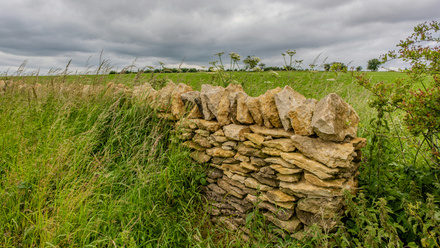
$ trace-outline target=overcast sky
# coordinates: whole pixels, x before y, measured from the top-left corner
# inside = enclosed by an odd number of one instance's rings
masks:
[[[0,73],[13,73],[24,60],[28,60],[27,73],[40,68],[42,74],[52,68],[64,68],[71,59],[70,69],[82,72],[89,66],[96,68],[101,50],[104,58],[109,60],[116,71],[134,63],[139,68],[150,66],[159,67],[158,61],[164,62],[167,67],[177,67],[184,58],[183,67],[209,66],[209,62],[216,60],[215,53],[225,52],[224,60],[228,61],[228,53],[235,52],[243,56],[252,55],[259,56],[266,65],[282,66],[284,62],[281,53],[289,49],[296,49],[295,59],[303,59],[305,68],[319,55],[319,64],[327,57],[327,62],[340,61],[350,65],[366,67],[367,61],[395,48],[396,44],[410,34],[414,26],[422,22],[440,19],[440,0],[258,0],[221,0],[217,1],[197,0],[124,1],[119,0],[0,0]]]

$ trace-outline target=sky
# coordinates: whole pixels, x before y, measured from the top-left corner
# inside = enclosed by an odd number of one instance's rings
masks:
[[[17,72],[19,66],[25,62],[25,72],[46,74],[57,69],[63,69],[69,64],[68,71],[74,73],[85,73],[97,69],[100,59],[108,61],[114,70],[119,71],[132,64],[134,69],[149,66],[159,68],[159,60],[167,67],[208,67],[210,62],[217,60],[215,53],[224,52],[223,61],[229,69],[229,53],[236,52],[244,58],[249,55],[258,56],[266,66],[282,66],[284,62],[281,54],[289,49],[297,52],[292,59],[303,60],[303,68],[314,62],[319,65],[329,62],[339,61],[354,67],[361,66],[365,69],[368,61],[396,48],[396,44],[412,33],[413,27],[422,22],[440,19],[440,0],[248,0],[224,0],[218,1],[196,0],[141,0],[135,1],[105,0],[0,0],[0,73],[10,75]],[[393,69],[403,66],[398,61],[384,66]]]

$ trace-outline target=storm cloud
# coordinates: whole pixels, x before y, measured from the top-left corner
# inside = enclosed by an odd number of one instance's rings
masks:
[[[236,1],[226,0],[213,2],[200,0],[123,1],[117,0],[100,1],[96,0],[22,0],[18,1],[0,0],[0,72],[12,71],[24,61],[28,61],[27,67],[31,70],[39,69],[43,72],[53,68],[63,67],[72,59],[71,69],[84,69],[91,63],[97,63],[101,50],[106,59],[110,60],[113,66],[120,69],[136,61],[138,67],[151,66],[158,67],[158,61],[164,62],[169,67],[176,66],[184,59],[183,66],[190,67],[208,66],[209,62],[216,59],[214,54],[220,52],[236,52],[243,56],[252,55],[260,57],[265,64],[280,66],[284,63],[281,53],[289,49],[296,49],[295,59],[304,59],[304,68],[319,55],[321,60],[338,61],[353,65],[366,67],[367,61],[395,48],[396,44],[410,34],[414,26],[422,22],[439,19],[440,2],[436,0],[420,0],[416,2],[407,0],[333,0],[301,0],[297,1],[277,0]]]

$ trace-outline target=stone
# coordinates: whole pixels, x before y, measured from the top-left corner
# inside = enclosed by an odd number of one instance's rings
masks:
[[[245,162],[249,162],[250,160],[250,158],[246,156],[240,155],[242,154],[237,153],[234,157],[234,159],[236,159],[238,161]]]
[[[231,123],[230,106],[230,94],[236,92],[244,92],[242,87],[241,85],[229,84],[221,94],[220,101],[218,105],[217,113],[213,111],[213,112],[219,122],[222,126],[227,125]]]
[[[179,129],[178,132],[178,138],[182,140],[191,140],[194,136],[194,131],[193,133],[192,129]]]
[[[350,140],[349,143],[351,143],[353,146],[355,150],[359,150],[365,147],[366,147],[367,143],[367,140],[364,138],[357,137],[355,138]]]
[[[171,112],[173,116],[177,119],[179,119],[184,116],[186,112],[185,105],[181,98],[181,94],[188,92],[193,91],[191,87],[185,84],[181,83],[173,90],[171,97]]]
[[[343,178],[337,179],[322,180],[316,176],[310,173],[305,173],[304,176],[305,180],[315,185],[320,187],[331,188],[343,188],[344,183],[348,180]]]
[[[285,230],[290,233],[294,233],[298,231],[302,226],[302,222],[296,217],[295,216],[290,219],[291,220],[284,221],[277,218],[273,216],[273,214],[268,213],[264,213],[266,219],[273,223],[275,225]]]
[[[220,179],[218,179],[217,182],[218,186],[228,193],[229,194],[238,198],[243,198],[245,194],[241,189],[235,186],[231,185],[228,183],[222,178]]]
[[[223,175],[223,171],[219,169],[215,168],[214,169],[210,169],[206,171],[207,178],[208,177],[214,179],[221,178]]]
[[[237,152],[241,154],[242,155],[246,156],[250,156],[262,158],[265,158],[266,156],[261,150],[253,148],[247,147],[245,145],[241,144],[237,146]]]
[[[261,135],[254,133],[245,133],[244,135],[246,139],[247,139],[253,143],[261,147],[263,142],[264,142],[264,137]]]
[[[196,120],[184,119],[180,119],[176,124],[176,126],[178,129],[185,128],[194,130],[198,128],[197,122]]]
[[[285,152],[292,152],[296,149],[292,140],[288,138],[283,138],[281,139],[277,139],[265,141],[261,144],[264,146],[272,148],[275,148]]]
[[[324,218],[318,214],[314,214],[309,212],[303,211],[297,208],[296,211],[296,215],[299,220],[305,225],[310,226],[315,224],[319,226],[328,232],[332,232],[335,228],[337,224],[336,220],[333,218],[327,218],[329,219]]]
[[[273,189],[275,190],[270,190],[268,191],[264,194],[269,201],[276,202],[276,203],[281,202],[293,202],[297,200],[297,198],[293,196],[286,194],[280,190],[278,189]]]
[[[159,111],[164,112],[169,112],[169,111],[171,107],[172,94],[177,85],[170,81],[169,81],[167,85],[163,88],[157,92],[154,102],[153,107]]]
[[[187,141],[185,141],[182,145],[187,148],[192,149],[199,151],[203,151],[207,149],[206,148],[201,146],[193,141],[191,140]]]
[[[267,191],[273,189],[273,188],[265,184],[263,184],[257,181],[256,179],[248,177],[245,181],[245,184],[247,187],[262,191]]]
[[[136,86],[133,87],[132,96],[139,99],[144,100],[153,92],[157,92],[148,82],[144,83],[144,84]],[[85,87],[83,91],[83,92],[87,93],[89,91],[90,87],[90,85],[85,85],[89,87]],[[0,90],[2,90],[2,88],[6,87],[6,85],[2,86],[1,85],[2,79],[0,82]]]
[[[252,125],[250,126],[249,126],[252,132],[255,133],[259,134],[263,136],[270,136],[276,138],[290,138],[293,134],[294,136],[294,132],[290,131],[285,131],[284,129],[280,128],[269,128],[263,127],[256,125]]]
[[[317,102],[317,100],[313,99],[307,99],[302,102],[298,105],[292,108],[292,110],[288,112],[287,117],[289,120],[292,127],[297,135],[302,135],[309,136],[314,134],[313,129],[311,124],[313,115]]]
[[[266,162],[272,164],[277,164],[282,166],[286,168],[295,169],[301,169],[299,168],[293,164],[285,161],[285,160],[279,157],[270,157],[265,159]],[[302,172],[302,169],[301,170]]]
[[[253,177],[259,181],[260,183],[268,185],[272,187],[278,187],[280,182],[278,181],[267,177],[263,174],[258,172],[255,172],[251,174],[252,176]]]
[[[347,137],[355,139],[359,122],[359,118],[354,109],[335,93],[331,93],[318,102],[315,108],[311,124],[315,133],[324,140],[340,142],[344,141]]]
[[[282,151],[275,148],[265,147],[261,150],[264,154],[266,154],[270,156],[280,156]]]
[[[266,159],[254,157],[250,157],[251,163],[252,164],[256,166],[261,167],[268,165],[268,163],[264,160]]]
[[[204,117],[205,120],[211,120],[215,118],[218,110],[218,106],[222,95],[225,90],[223,87],[210,85],[208,84],[203,84],[201,87],[201,92],[200,96],[202,105],[202,113]]]
[[[266,91],[264,94],[259,97],[259,100],[261,112],[263,119],[264,126],[268,128],[274,128],[272,127],[278,128],[282,127],[282,125],[278,112],[276,105],[274,96],[278,93],[282,91],[282,89],[278,87],[277,88],[270,90]]]
[[[299,182],[295,183],[283,182],[282,180],[279,184],[280,188],[288,189],[289,190],[294,194],[298,196],[311,198],[322,197],[334,197],[338,196],[339,197],[343,195],[343,190],[340,189],[324,188],[316,186],[310,183],[305,180],[300,180]]]
[[[246,141],[242,143],[244,144],[242,145],[246,145],[244,146],[257,149],[261,149],[263,147],[261,146],[260,146],[250,141]]]
[[[297,209],[307,212],[320,215],[324,218],[333,218],[337,215],[342,213],[343,202],[342,198],[305,198],[298,201]]]
[[[205,130],[199,129],[194,131],[196,132],[195,133],[200,135],[204,137],[208,137],[210,134],[210,132]]]
[[[257,167],[252,164],[248,162],[241,162],[240,165],[242,167],[246,169],[246,170],[253,171],[259,171],[259,167]]]
[[[328,141],[323,140],[319,138],[313,138],[297,135],[295,135],[291,137],[293,143],[301,153],[308,157],[320,162],[331,168],[337,168],[335,167],[346,168],[351,167],[353,163],[351,163],[356,155],[354,146],[350,143],[336,143]]]
[[[291,218],[294,213],[294,210],[290,209],[280,208],[273,204],[268,202],[262,201],[256,196],[249,194],[244,198],[255,206],[258,206],[259,208],[268,210],[274,214],[275,214],[278,219],[283,220],[287,220]]]
[[[193,141],[199,145],[200,146],[206,148],[211,148],[212,146],[208,139],[205,137],[199,134],[195,134],[194,138],[193,136]]]
[[[229,139],[224,136],[221,136],[215,135],[214,134],[210,136],[211,140],[214,142],[223,143],[228,141]]]
[[[228,142],[224,142],[221,147],[222,149],[231,151],[235,149],[234,148],[237,146],[237,142],[233,141],[226,141]]]
[[[220,136],[225,136],[223,130],[221,129],[219,129],[213,133],[213,135]]]
[[[309,172],[314,174],[320,178],[321,179],[329,179],[334,178],[334,175],[339,173],[340,171],[338,169],[330,168],[320,163],[313,160],[311,160],[307,158],[303,155],[299,153],[281,153],[281,157],[286,161],[295,165]]]
[[[209,131],[209,132],[213,133],[220,129],[221,127],[221,126],[218,122],[214,121],[210,121],[201,119],[193,119],[195,120],[191,120],[198,126],[198,128]]]
[[[251,131],[249,127],[247,126],[241,125],[231,124],[229,125],[223,126],[223,131],[226,137],[232,140],[239,141],[244,141],[246,140],[245,135],[246,133],[250,133]]]
[[[224,189],[220,187],[216,184],[209,184],[207,187],[213,192],[220,195],[225,195],[227,193]]]
[[[301,173],[303,170],[304,169],[296,168],[290,168],[283,166],[279,164],[271,164],[270,167],[271,168],[278,172],[280,174],[285,175],[289,175]]]
[[[241,166],[241,165],[237,163],[231,164],[227,164],[225,163],[221,165],[221,168],[225,171],[231,171],[231,172],[240,174],[244,175],[252,171],[252,170],[246,168]]]
[[[248,97],[245,99],[245,103],[249,112],[251,115],[254,121],[257,125],[262,126],[263,124],[263,119],[262,114],[260,109],[260,105],[259,98],[257,97]]]
[[[278,173],[280,174],[277,174],[276,179],[280,180],[278,181],[288,182],[292,183],[299,182],[302,177],[302,174],[289,174],[291,175],[282,174]]]
[[[262,167],[260,170],[261,173],[268,177],[275,178],[273,177],[276,173],[272,168],[271,170],[270,166],[266,166],[268,167]]]
[[[235,154],[235,152],[231,151],[223,150],[225,149],[214,147],[216,148],[207,149],[206,152],[209,155],[215,157],[219,157],[226,158],[233,157]]]
[[[194,151],[190,153],[190,157],[198,163],[202,163],[201,164],[209,162],[211,158],[212,157],[208,155],[203,151]]]
[[[274,95],[274,97],[280,120],[284,129],[287,131],[291,129],[292,129],[291,123],[288,117],[288,113],[306,99],[304,96],[294,90],[289,86],[285,86],[283,90]]]
[[[242,124],[253,124],[254,120],[248,108],[246,103],[246,99],[249,98],[247,94],[243,92],[238,92],[235,96],[236,109],[233,110],[235,114],[236,118],[237,121]]]

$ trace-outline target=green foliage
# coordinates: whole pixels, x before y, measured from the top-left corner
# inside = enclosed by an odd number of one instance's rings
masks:
[[[375,58],[374,59],[370,59],[367,63],[367,69],[372,71],[376,71],[380,68],[379,67],[382,63],[379,59]]]
[[[244,69],[245,68],[247,70],[254,70],[254,69],[258,64],[261,60],[259,57],[252,56],[248,55],[243,61],[243,62],[245,65]]]

